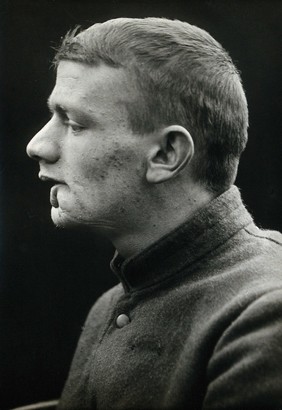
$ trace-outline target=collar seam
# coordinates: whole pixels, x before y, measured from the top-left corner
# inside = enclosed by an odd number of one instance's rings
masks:
[[[144,286],[136,287],[129,286],[129,292],[132,294],[139,292],[145,291],[152,287],[158,287],[158,285],[162,285],[164,283],[177,278],[182,273],[184,269],[188,266],[188,272],[187,272],[182,276],[186,278],[189,274],[189,268],[193,266],[197,263],[203,259],[209,254],[213,252],[217,249],[219,248],[226,243],[240,231],[250,224],[251,222],[242,227],[239,227],[233,234],[228,237],[228,239],[223,239],[222,241],[212,248],[208,250],[201,255],[197,258],[192,261],[186,260],[177,269],[177,270],[163,277],[156,281]],[[127,281],[127,285],[128,287],[128,283]]]

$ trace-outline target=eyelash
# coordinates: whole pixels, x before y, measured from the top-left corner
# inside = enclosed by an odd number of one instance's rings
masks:
[[[82,131],[83,131],[84,127],[81,126],[73,122],[68,119],[68,120],[65,121],[65,125],[66,125],[72,130],[73,134],[76,134]]]

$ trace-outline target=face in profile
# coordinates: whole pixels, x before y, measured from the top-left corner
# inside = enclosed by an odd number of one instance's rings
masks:
[[[128,125],[127,112],[123,103],[127,96],[124,90],[124,81],[125,73],[120,69],[112,68],[102,64],[94,67],[71,61],[61,61],[58,67],[56,84],[50,97],[48,103],[52,115],[49,122],[36,134],[27,147],[28,155],[39,161],[40,170],[39,177],[43,180],[52,180],[54,184],[50,191],[51,213],[54,223],[59,226],[81,225],[111,233],[125,229],[136,207],[140,202],[143,177],[144,137],[133,133]]]

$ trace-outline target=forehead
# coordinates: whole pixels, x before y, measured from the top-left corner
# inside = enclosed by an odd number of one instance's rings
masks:
[[[57,104],[67,108],[74,106],[90,112],[95,108],[95,111],[104,111],[121,110],[125,102],[129,103],[133,96],[127,85],[128,83],[126,74],[123,69],[110,67],[102,63],[96,66],[91,66],[86,64],[70,61],[60,61],[57,71],[56,83],[49,100],[51,105]]]

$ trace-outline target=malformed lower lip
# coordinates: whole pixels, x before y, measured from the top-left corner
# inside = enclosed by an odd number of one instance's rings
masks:
[[[62,185],[67,185],[62,181],[58,180],[43,174],[40,171],[39,173],[39,178],[44,182],[50,183],[49,184],[51,189],[50,190],[50,202],[52,207],[57,208],[59,207],[58,199],[57,198],[58,188]]]
[[[50,202],[52,207],[57,208],[59,207],[58,199],[57,198],[57,194],[59,186],[63,184],[57,184],[53,186],[50,191]]]

